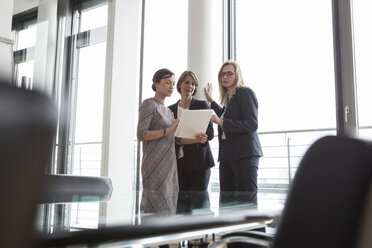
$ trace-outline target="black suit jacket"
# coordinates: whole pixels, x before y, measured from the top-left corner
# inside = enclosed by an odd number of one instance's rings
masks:
[[[235,161],[243,158],[247,158],[255,156],[259,157],[263,156],[260,142],[257,134],[258,122],[258,103],[254,92],[249,87],[244,87],[237,89],[235,94],[230,101],[226,109],[224,116],[223,127],[218,126],[219,140],[220,145],[219,154],[219,161]],[[211,107],[219,117],[223,114],[225,107],[223,108],[213,101]],[[226,137],[224,144],[225,151],[221,153],[221,145],[222,127]]]
[[[193,144],[183,145],[184,157],[183,156],[184,163],[188,165],[188,168],[192,169],[203,168],[209,168],[215,166],[214,161],[210,147],[209,140],[203,144],[199,143]],[[204,109],[211,109],[206,101],[201,101],[192,99],[189,109],[191,110]],[[213,139],[214,135],[214,132],[212,123],[209,123],[206,133],[208,136],[208,140]],[[169,107],[174,115],[176,119],[177,116],[179,100],[177,102]],[[178,158],[180,145],[176,143],[176,153]]]

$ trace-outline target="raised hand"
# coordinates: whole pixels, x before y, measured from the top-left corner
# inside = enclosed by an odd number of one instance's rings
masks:
[[[208,101],[208,102],[212,102],[213,100],[213,90],[212,85],[209,81],[206,88],[204,88],[204,90],[205,94]]]

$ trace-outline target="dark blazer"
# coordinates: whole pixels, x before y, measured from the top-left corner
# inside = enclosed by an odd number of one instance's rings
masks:
[[[189,164],[188,168],[192,169],[203,168],[209,168],[215,166],[214,161],[209,143],[209,141],[205,142],[207,143],[202,144],[200,143],[183,145],[184,157],[183,156],[184,163]],[[189,109],[191,110],[204,109],[211,109],[206,101],[201,101],[192,99]],[[208,136],[208,140],[212,140],[214,136],[214,132],[212,123],[209,123],[206,133]],[[179,101],[169,107],[174,115],[176,119],[177,117],[178,107]],[[178,157],[180,145],[176,143],[176,153]]]
[[[219,154],[219,161],[223,160],[230,161],[235,161],[243,158],[247,158],[255,156],[261,157],[263,154],[257,132],[258,124],[258,103],[254,92],[249,87],[244,87],[237,89],[235,94],[230,101],[224,114],[223,127],[226,137],[224,141],[226,151],[222,155],[221,148],[221,142],[222,130],[220,126],[218,126],[219,140],[220,145]],[[226,108],[224,106],[223,108],[214,101],[213,100],[211,107],[220,118]]]

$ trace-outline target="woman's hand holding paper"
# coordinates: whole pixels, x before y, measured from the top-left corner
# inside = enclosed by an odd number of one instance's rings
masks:
[[[208,139],[208,135],[204,133],[198,133],[196,136],[196,140],[200,143],[204,144]]]
[[[212,123],[216,123],[216,124],[221,126],[222,125],[222,121],[221,120],[217,115],[213,114],[211,117],[211,121]]]
[[[174,132],[176,130],[179,123],[180,119],[175,119],[171,122],[173,123],[169,126],[170,132]]]

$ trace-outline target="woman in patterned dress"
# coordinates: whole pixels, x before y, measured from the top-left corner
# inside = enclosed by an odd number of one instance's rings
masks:
[[[143,101],[139,109],[139,117],[137,129],[137,136],[138,140],[143,141],[143,154],[141,170],[143,189],[146,190],[177,191],[179,190],[175,149],[175,142],[174,133],[177,127],[179,120],[174,118],[172,111],[164,105],[165,98],[171,96],[173,92],[175,83],[175,77],[174,73],[167,69],[160,69],[154,74],[152,88],[155,92],[155,96],[147,99]]]

